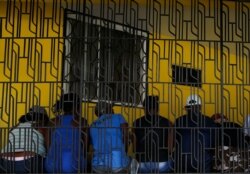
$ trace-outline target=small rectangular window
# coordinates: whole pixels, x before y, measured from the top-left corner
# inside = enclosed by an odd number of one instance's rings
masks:
[[[201,70],[190,68],[174,65],[172,65],[172,82],[176,84],[183,85],[193,86],[197,87],[201,87],[202,78],[202,74]]]

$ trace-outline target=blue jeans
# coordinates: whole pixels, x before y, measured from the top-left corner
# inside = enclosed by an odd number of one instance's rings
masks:
[[[65,151],[61,153],[63,154],[57,154],[57,156],[47,156],[45,160],[45,171],[49,173],[71,173],[84,172],[86,169],[87,163],[86,159],[82,156],[79,157],[79,159],[75,156],[73,155],[71,151]],[[78,168],[79,167],[81,168]]]
[[[171,160],[163,162],[141,162],[139,168],[139,173],[162,173],[171,172],[173,169],[173,161]]]

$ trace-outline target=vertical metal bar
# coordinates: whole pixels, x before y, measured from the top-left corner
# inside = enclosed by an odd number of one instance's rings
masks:
[[[224,105],[223,98],[223,84],[224,80],[223,77],[224,79],[223,72],[223,64],[224,66],[223,61],[224,63],[223,58],[223,41],[224,43],[223,38],[224,40],[223,36],[224,32],[223,34],[223,0],[220,0],[220,67],[221,71],[220,78],[221,79],[220,83],[221,103],[221,112],[223,115],[224,111],[224,107],[223,103]],[[224,127],[223,122],[222,120],[221,133],[222,131],[221,135],[221,139],[222,145],[221,143],[222,149],[221,153],[222,157],[222,166],[223,166],[221,172],[222,173],[224,173],[224,164],[223,164],[224,162],[223,158],[224,158]]]

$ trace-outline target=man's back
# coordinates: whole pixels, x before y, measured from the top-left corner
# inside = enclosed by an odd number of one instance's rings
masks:
[[[82,171],[84,170],[86,161],[84,159],[84,152],[83,145],[80,138],[81,134],[81,130],[79,130],[79,127],[74,127],[72,124],[74,120],[74,116],[70,114],[66,115],[58,116],[56,120],[58,122],[52,133],[51,138],[51,144],[46,158],[45,167],[47,171],[48,172],[65,173],[63,172],[73,173],[79,171],[77,170]],[[80,169],[77,168],[80,166]],[[79,161],[81,162],[79,165]]]
[[[120,126],[126,122],[122,115],[118,114],[104,114],[97,120],[91,125],[90,132],[91,140],[93,147],[94,151],[94,155],[92,163],[93,166],[97,166],[99,167],[101,166],[107,170],[111,169],[114,170],[122,168],[127,167],[128,163],[128,160],[125,149],[125,146],[123,142],[123,135],[122,130]]]
[[[137,160],[141,162],[145,162],[149,161],[156,162],[168,161],[168,140],[170,123],[169,120],[161,116],[151,116],[147,115],[149,116],[144,116],[138,119],[134,122],[134,130],[136,137],[136,149],[137,153],[136,156]]]
[[[215,145],[215,136],[216,126],[213,121],[213,120],[208,117],[203,115],[200,113],[194,114],[184,115],[177,119],[175,123],[176,131],[175,155],[175,164],[177,169],[182,170],[182,172],[197,172],[195,171],[204,172],[208,172],[211,170],[213,154],[213,150]]]

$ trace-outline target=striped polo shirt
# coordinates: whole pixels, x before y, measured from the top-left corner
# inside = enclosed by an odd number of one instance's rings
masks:
[[[1,153],[16,152],[22,152],[26,151],[34,152],[44,157],[45,157],[46,153],[46,150],[44,144],[44,138],[42,134],[39,131],[32,127],[32,123],[30,122],[24,122],[26,123],[21,123],[16,127],[9,132],[9,137],[7,145],[2,149]]]

